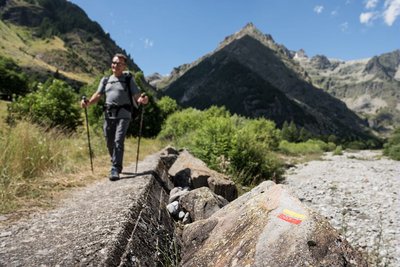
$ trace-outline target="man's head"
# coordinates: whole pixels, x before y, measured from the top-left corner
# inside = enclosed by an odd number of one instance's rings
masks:
[[[115,76],[119,76],[122,75],[123,71],[125,70],[126,66],[127,59],[125,55],[118,53],[116,54],[115,54],[112,60],[112,64],[111,65],[112,71]]]

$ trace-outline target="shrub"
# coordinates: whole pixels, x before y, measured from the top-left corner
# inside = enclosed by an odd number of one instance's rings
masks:
[[[201,124],[204,119],[204,113],[198,110],[192,108],[188,108],[178,112],[174,113],[168,117],[165,123],[162,128],[161,132],[159,133],[158,138],[165,141],[169,141],[173,143],[178,146],[185,143],[184,139],[187,138],[188,134],[198,128]]]
[[[249,185],[256,185],[263,180],[274,179],[279,179],[282,173],[283,173],[282,164],[270,150],[270,146],[268,142],[259,142],[257,134],[253,133],[254,128],[250,127],[245,127],[238,131],[235,137],[233,145],[229,154],[230,166],[230,172],[236,182],[246,186]]]
[[[0,96],[10,99],[12,95],[25,95],[28,91],[28,84],[26,75],[22,71],[20,67],[11,59],[5,58],[0,56]]]
[[[18,97],[18,99],[9,106],[9,112],[8,121],[11,122],[28,118],[33,122],[48,127],[57,127],[69,130],[74,131],[78,125],[82,123],[81,118],[80,109],[78,105],[78,96],[74,93],[72,88],[64,82],[59,80],[49,80],[44,84],[39,85],[38,90],[28,94],[24,97]]]
[[[209,167],[218,170],[219,168],[219,158],[223,156],[227,157],[233,146],[233,140],[235,133],[235,128],[230,117],[211,117],[208,119],[203,121],[199,128],[193,132],[188,140],[188,145],[194,155],[195,155],[205,162],[206,162]]]
[[[264,148],[262,149],[275,150],[278,148],[281,137],[280,136],[280,131],[276,127],[275,123],[273,121],[267,120],[263,118],[258,119],[246,120],[241,127],[241,131],[248,132],[254,140],[256,142]]]
[[[361,141],[357,140],[349,142],[346,144],[345,143],[346,148],[350,149],[359,150],[366,149],[367,147],[365,143]]]
[[[279,179],[282,173],[282,165],[270,151],[277,148],[280,140],[280,132],[275,127],[274,123],[265,119],[249,120],[236,115],[232,116],[225,108],[214,106],[205,111],[201,111],[190,108],[174,113],[167,119],[162,131],[159,135],[160,139],[171,141],[177,146],[181,146],[189,148],[194,155],[202,160],[211,168],[221,172],[225,172],[233,176],[235,181],[244,185],[257,185],[261,180],[274,179]]]
[[[343,154],[343,150],[342,146],[338,145],[340,146],[337,146],[333,152],[333,155],[342,155]]]
[[[336,145],[332,143],[326,143],[320,140],[317,140],[311,139],[306,142],[298,143],[291,143],[285,140],[281,141],[279,145],[279,150],[283,152],[284,153],[291,155],[312,154],[316,154],[321,153],[327,151],[331,151],[335,149]]]
[[[395,160],[400,160],[400,128],[397,128],[393,133],[391,137],[389,138],[387,143],[384,146],[384,155],[385,155]]]
[[[178,110],[178,106],[177,102],[173,99],[167,96],[163,96],[157,103],[161,113],[161,116],[160,116],[163,122],[164,122],[167,117],[172,114]]]
[[[400,160],[400,144],[396,144],[391,146],[386,149],[387,152],[385,154],[391,158],[395,160]]]

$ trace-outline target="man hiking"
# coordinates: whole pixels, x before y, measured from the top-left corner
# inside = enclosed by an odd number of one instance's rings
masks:
[[[112,164],[109,179],[114,182],[119,179],[119,175],[122,171],[123,166],[124,144],[125,138],[132,115],[132,104],[136,108],[140,105],[146,105],[148,102],[148,97],[143,94],[141,94],[131,75],[124,73],[126,67],[127,59],[125,55],[118,53],[113,57],[111,67],[113,75],[107,77],[103,77],[99,84],[97,91],[92,95],[90,99],[81,101],[81,107],[86,108],[92,104],[98,102],[103,95],[105,95],[104,122],[103,129]]]

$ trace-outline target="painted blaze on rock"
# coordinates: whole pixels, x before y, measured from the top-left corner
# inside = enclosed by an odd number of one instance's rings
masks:
[[[183,233],[183,244],[182,266],[211,266],[215,267],[238,266],[357,266],[368,266],[360,254],[349,245],[328,222],[328,221],[305,206],[296,198],[292,196],[287,187],[269,181],[263,183],[216,212],[208,219],[197,221],[186,226]]]

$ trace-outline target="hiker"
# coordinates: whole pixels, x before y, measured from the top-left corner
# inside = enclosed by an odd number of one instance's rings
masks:
[[[92,104],[98,102],[103,95],[105,95],[104,120],[103,129],[112,164],[109,178],[112,182],[118,180],[123,167],[124,141],[132,115],[132,105],[136,108],[140,105],[146,105],[148,102],[148,97],[140,92],[131,75],[124,72],[127,60],[126,56],[118,53],[113,57],[111,66],[113,74],[108,77],[103,77],[99,84],[97,91],[92,95],[90,99],[81,101],[81,107],[86,108]]]

